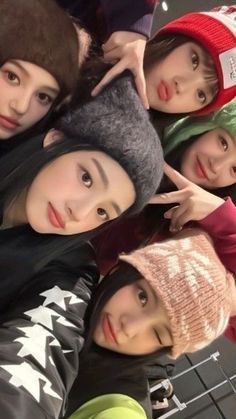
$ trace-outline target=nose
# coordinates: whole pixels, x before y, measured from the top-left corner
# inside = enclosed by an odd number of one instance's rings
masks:
[[[230,156],[226,157],[227,156],[220,156],[222,157],[212,158],[209,161],[209,162],[211,170],[212,171],[214,175],[219,175],[223,172],[222,171],[227,169],[227,167],[232,165],[232,163],[230,159]]]
[[[136,335],[141,334],[147,331],[147,330],[150,325],[150,320],[147,316],[141,315],[134,315],[130,316],[124,316],[121,320],[121,327],[125,336],[129,339],[133,339]]]
[[[177,94],[181,94],[194,92],[203,85],[203,81],[204,81],[203,77],[199,75],[194,76],[191,71],[191,73],[185,73],[184,75],[180,76],[176,76],[174,80],[176,90]]]
[[[23,92],[21,91],[18,97],[13,98],[10,103],[10,108],[16,113],[20,115],[24,115],[28,110],[30,105],[31,98],[31,94],[29,92],[25,91]]]
[[[66,211],[69,217],[70,221],[82,222],[87,220],[95,210],[95,204],[94,199],[90,196],[91,197],[87,197],[87,199],[79,199],[78,197],[78,200],[67,201],[67,204]]]

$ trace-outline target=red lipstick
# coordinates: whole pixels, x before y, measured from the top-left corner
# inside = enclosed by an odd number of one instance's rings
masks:
[[[65,224],[61,216],[58,212],[49,201],[48,208],[48,217],[50,222],[53,226],[57,228],[61,228],[64,229],[65,225]]]
[[[163,101],[169,101],[173,96],[173,90],[169,84],[162,80],[160,82],[157,87],[157,91],[159,98]]]
[[[117,341],[116,336],[111,323],[107,314],[105,314],[103,318],[102,325],[103,333],[107,341],[118,344],[117,343]]]
[[[20,125],[17,120],[14,119],[9,117],[6,117],[2,115],[0,115],[0,126],[8,130],[13,131],[18,127],[20,126]]]
[[[195,168],[197,176],[200,178],[208,179],[208,177],[204,167],[199,159],[197,157],[196,166]]]

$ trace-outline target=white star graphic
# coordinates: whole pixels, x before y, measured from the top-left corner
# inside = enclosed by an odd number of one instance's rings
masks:
[[[62,316],[53,310],[47,307],[41,306],[40,306],[36,308],[28,311],[24,313],[30,317],[33,323],[39,323],[53,331],[53,323],[52,319],[53,317],[57,317],[56,323],[57,322],[65,326],[76,328],[76,326],[72,323],[68,321]]]
[[[20,342],[22,344],[22,348],[20,350],[17,354],[18,356],[23,357],[30,355],[32,355],[45,369],[46,365],[46,347],[47,337],[53,337],[55,342],[54,336],[48,331],[38,324],[33,326],[22,328],[17,329],[21,330],[26,336],[15,339],[16,342]],[[57,342],[58,346],[60,346],[59,342]]]
[[[42,380],[45,384],[43,388],[44,393],[49,395],[60,400],[63,400],[58,394],[51,389],[51,383],[44,375],[39,372],[35,370],[29,365],[25,361],[21,364],[17,365],[1,365],[0,367],[12,375],[12,376],[9,382],[16,387],[20,387],[21,386],[25,388],[39,403],[40,399],[40,380]]]
[[[61,290],[58,286],[54,286],[54,287],[40,294],[42,296],[46,297],[43,306],[46,306],[52,303],[56,304],[64,310],[66,310],[65,299],[66,298],[70,297],[69,304],[74,304],[79,303],[84,301],[80,298],[79,298],[74,294],[68,291]]]

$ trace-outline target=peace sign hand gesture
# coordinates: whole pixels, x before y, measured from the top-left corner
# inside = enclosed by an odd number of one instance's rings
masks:
[[[167,204],[176,203],[179,205],[176,205],[164,213],[164,217],[171,220],[170,227],[170,232],[175,232],[180,231],[185,224],[190,221],[198,221],[203,219],[224,203],[223,199],[216,196],[190,181],[166,163],[164,164],[164,172],[173,183],[177,186],[178,190],[170,193],[158,194],[152,197],[149,203],[154,204]]]

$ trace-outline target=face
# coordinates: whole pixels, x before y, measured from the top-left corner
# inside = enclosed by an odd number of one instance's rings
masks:
[[[180,169],[182,174],[192,182],[207,189],[214,189],[232,185],[236,183],[236,138],[233,139],[226,130],[219,128],[208,132],[199,137],[185,152],[183,156]]]
[[[13,60],[5,63],[0,69],[0,89],[1,93],[0,98],[0,139],[5,140],[28,129],[45,116],[49,111],[59,92],[59,85],[52,75],[45,70],[31,63],[19,60]]]
[[[162,60],[156,63],[147,70],[145,75],[147,87],[147,94],[150,107],[156,110],[168,113],[186,113],[195,111],[201,109],[211,102],[213,98],[208,86],[207,82],[204,78],[203,49],[193,42],[188,42],[176,48]]]
[[[135,192],[133,184],[123,168],[114,160],[102,152],[94,151],[77,151],[60,156],[41,170],[32,183],[27,192],[22,211],[24,212],[22,218],[31,225],[34,230],[40,233],[67,235],[77,234],[91,230],[108,221],[116,218],[133,204],[135,199]]]
[[[94,333],[94,340],[96,344],[104,348],[120,353],[132,355],[141,355],[151,353],[168,346],[172,346],[172,339],[169,327],[169,320],[165,309],[147,281],[144,278],[118,290],[110,299],[103,308]]]

